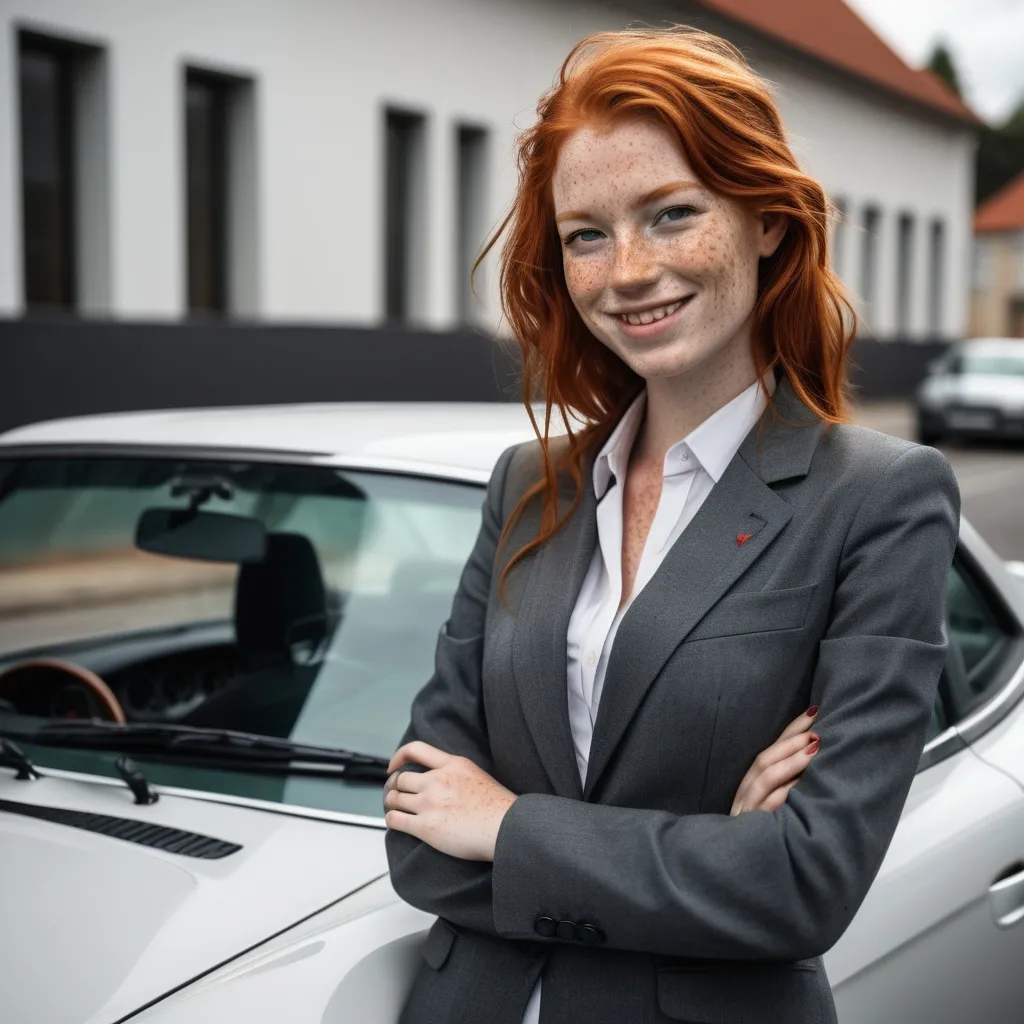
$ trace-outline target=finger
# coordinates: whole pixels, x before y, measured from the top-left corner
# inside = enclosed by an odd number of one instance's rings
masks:
[[[798,783],[799,779],[796,779],[783,786],[778,788],[768,795],[756,809],[770,811],[775,811],[785,803],[789,792]]]
[[[802,732],[782,740],[778,740],[759,754],[741,781],[736,794],[738,798],[744,797],[754,783],[763,773],[774,765],[792,756],[806,747],[812,734]]]
[[[423,773],[405,770],[407,771],[399,771],[395,773],[395,783],[394,788],[401,792],[413,794],[419,793],[429,784],[429,780],[425,777],[430,773]]]
[[[420,796],[416,794],[408,793],[397,790],[393,790],[385,795],[384,804],[385,810],[396,810],[412,814],[416,813],[421,800]]]
[[[756,807],[774,790],[799,777],[806,768],[817,749],[813,742],[803,746],[799,751],[765,769],[751,784],[744,796],[744,804]]]
[[[393,756],[388,767],[389,772],[394,771],[409,763],[419,764],[429,769],[442,767],[453,756],[423,741],[413,741],[399,748]]]
[[[806,732],[812,725],[817,715],[818,709],[817,704],[794,719],[784,730],[780,735],[780,740]]]
[[[395,810],[389,810],[385,815],[385,823],[388,828],[397,831],[401,831],[419,838],[418,833],[419,819],[416,815],[401,811]]]

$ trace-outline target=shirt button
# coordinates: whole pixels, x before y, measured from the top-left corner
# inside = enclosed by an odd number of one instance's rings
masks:
[[[685,462],[689,461],[689,454],[685,451],[679,454],[680,461]]]
[[[597,659],[596,655],[594,651],[589,651],[586,657],[586,661],[588,665],[592,666],[596,664]]]

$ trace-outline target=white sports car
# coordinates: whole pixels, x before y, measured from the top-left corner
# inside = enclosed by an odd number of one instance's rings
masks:
[[[410,701],[431,672],[434,643],[477,529],[484,485],[501,450],[532,435],[526,414],[517,406],[416,404],[188,411],[86,418],[25,427],[0,437],[0,1015],[10,1024],[343,1024],[394,1024],[432,919],[400,901],[389,885],[380,799],[384,768],[406,725]],[[919,771],[887,859],[850,929],[825,958],[843,1024],[1011,1024],[1024,1014],[1024,588],[966,522],[948,588],[949,657]]]

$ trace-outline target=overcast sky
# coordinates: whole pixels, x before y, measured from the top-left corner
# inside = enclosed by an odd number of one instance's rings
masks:
[[[1024,0],[846,0],[904,59],[918,67],[925,63],[936,40],[942,37],[951,48],[967,100],[981,116],[998,121],[1005,117],[1024,94]]]

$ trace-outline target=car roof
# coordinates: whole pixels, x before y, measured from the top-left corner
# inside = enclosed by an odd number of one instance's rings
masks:
[[[521,403],[327,403],[136,412],[68,418],[28,425],[0,434],[0,453],[6,448],[167,448],[273,453],[351,464],[395,464],[469,471],[474,475],[489,473],[503,449],[535,437],[527,412]],[[560,433],[553,421],[551,434]],[[535,410],[542,422],[542,409]]]

